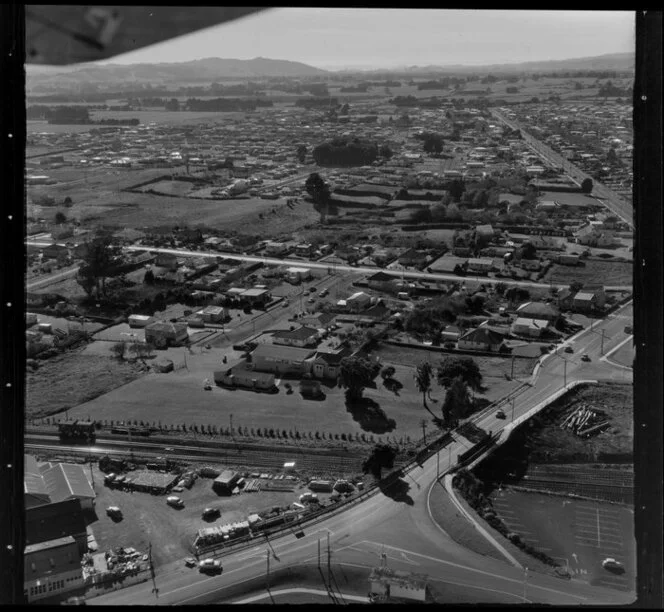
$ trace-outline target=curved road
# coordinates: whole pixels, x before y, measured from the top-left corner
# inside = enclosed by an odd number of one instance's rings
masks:
[[[434,580],[466,588],[470,602],[517,603],[525,601],[541,603],[576,605],[580,604],[607,605],[633,601],[634,595],[592,585],[573,579],[568,581],[548,575],[529,573],[526,582],[521,568],[473,553],[453,541],[432,519],[428,508],[429,492],[436,485],[438,469],[442,476],[466,445],[456,439],[450,447],[409,472],[403,480],[408,491],[397,501],[378,491],[363,501],[304,530],[306,536],[297,540],[291,531],[275,537],[268,544],[258,539],[255,547],[223,556],[224,573],[220,576],[206,577],[184,567],[181,559],[160,570],[155,579],[159,592],[157,598],[150,581],[89,600],[91,605],[170,604],[190,604],[219,603],[229,597],[224,593],[229,586],[255,580],[265,575],[267,550],[273,552],[272,567],[282,568],[295,563],[316,564],[320,539],[322,551],[326,551],[328,532],[334,567],[371,567],[379,564],[382,550],[386,553],[390,567],[427,574]],[[573,347],[573,353],[552,354],[543,358],[535,383],[519,396],[507,420],[497,420],[492,408],[472,419],[482,427],[497,432],[509,425],[510,421],[536,408],[567,383],[577,380],[615,379],[615,370],[599,357],[625,340],[624,327],[632,307],[628,304],[591,329],[585,330],[565,342]],[[584,352],[592,358],[589,363],[579,359]]]

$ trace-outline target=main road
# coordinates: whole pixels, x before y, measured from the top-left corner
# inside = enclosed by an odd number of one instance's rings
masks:
[[[534,137],[518,122],[507,118],[497,110],[491,109],[492,115],[513,129],[520,131],[524,139],[540,156],[561,167],[573,179],[580,183],[585,179],[591,179],[593,183],[593,194],[604,200],[604,205],[631,227],[634,229],[633,206],[618,194],[581,170],[564,157]]]
[[[401,495],[391,497],[378,490],[364,500],[311,526],[304,528],[305,536],[299,539],[290,531],[273,537],[268,544],[258,538],[254,547],[222,556],[224,571],[220,576],[207,577],[183,568],[182,560],[175,560],[156,574],[157,597],[152,582],[143,583],[88,600],[91,605],[172,604],[211,604],[235,599],[238,585],[251,583],[253,590],[266,571],[266,556],[271,556],[272,571],[295,564],[316,564],[320,545],[326,552],[328,536],[334,571],[364,570],[379,564],[384,552],[391,568],[427,574],[435,582],[464,588],[470,602],[510,603],[529,602],[570,605],[607,605],[624,604],[634,600],[634,595],[592,585],[575,578],[568,581],[553,576],[530,572],[526,575],[522,567],[474,553],[459,545],[432,520],[429,507],[429,496],[439,477],[456,463],[457,455],[468,447],[468,443],[455,437],[454,442],[418,467],[411,468],[403,478]],[[534,410],[572,381],[614,378],[616,370],[599,358],[625,339],[624,327],[631,314],[631,303],[612,315],[566,341],[574,353],[551,354],[543,358],[534,381],[518,397],[506,420],[498,420],[492,407],[472,419],[482,428],[497,432],[509,426],[511,421]],[[581,360],[583,354],[589,355],[591,362]],[[229,596],[229,587],[234,587],[234,596]]]

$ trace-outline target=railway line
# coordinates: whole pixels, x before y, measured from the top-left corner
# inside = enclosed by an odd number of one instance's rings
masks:
[[[281,470],[285,461],[296,461],[296,470],[322,476],[326,474],[341,475],[353,475],[361,472],[361,466],[365,453],[354,452],[314,451],[292,447],[277,448],[255,447],[246,444],[205,446],[177,445],[173,442],[131,442],[120,440],[99,439],[90,445],[83,445],[60,443],[57,436],[43,434],[39,435],[27,434],[25,447],[35,452],[83,457],[100,457],[104,455],[128,457],[133,456],[135,460],[149,460],[158,457],[167,457],[175,461],[193,463],[224,463],[228,467],[252,469]],[[173,447],[164,447],[170,443]],[[167,452],[165,448],[173,448]]]
[[[625,504],[633,504],[633,487],[627,487],[616,485],[610,485],[595,483],[585,483],[566,480],[543,479],[529,478],[521,481],[515,485],[510,485],[515,489],[520,489],[538,492],[558,493],[567,495],[571,494],[597,500],[608,501]]]

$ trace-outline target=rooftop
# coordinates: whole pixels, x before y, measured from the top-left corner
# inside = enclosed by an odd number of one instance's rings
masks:
[[[278,345],[261,344],[253,351],[252,356],[255,358],[259,357],[270,359],[274,359],[290,361],[302,361],[314,354],[315,351],[311,349],[305,349],[294,347],[290,347]]]

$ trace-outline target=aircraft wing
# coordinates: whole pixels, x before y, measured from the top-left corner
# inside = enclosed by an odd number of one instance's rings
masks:
[[[108,58],[249,15],[266,9],[263,7],[191,7],[60,5],[26,5],[26,62],[33,64],[62,65],[96,61]]]

